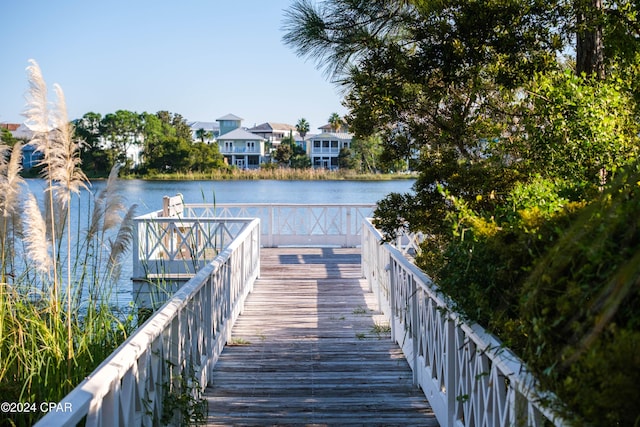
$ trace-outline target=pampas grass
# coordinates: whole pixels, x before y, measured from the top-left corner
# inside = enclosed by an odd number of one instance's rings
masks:
[[[56,103],[50,103],[47,97],[47,87],[36,61],[30,61],[27,71],[29,80],[25,121],[34,134],[30,143],[41,156],[40,166],[46,185],[39,206],[37,195],[29,193],[21,200],[24,185],[19,176],[21,145],[14,146],[8,162],[0,155],[0,248],[2,252],[2,278],[0,282],[0,395],[3,401],[38,402],[59,401],[122,342],[133,328],[134,318],[131,314],[124,316],[110,304],[110,291],[117,279],[122,257],[127,251],[132,239],[134,208],[125,213],[123,198],[115,191],[118,168],[113,169],[107,188],[90,199],[94,211],[83,211],[78,218],[78,233],[73,235],[71,219],[71,202],[82,194],[93,196],[88,190],[89,182],[80,169],[79,144],[73,137],[73,129],[68,120],[64,95],[60,86],[54,85]],[[42,413],[10,414],[10,424],[31,425]],[[82,215],[87,219],[86,229],[81,232]],[[19,250],[15,250],[15,240],[23,243]],[[20,212],[24,223],[14,220]],[[0,147],[0,154],[7,153],[6,148]]]

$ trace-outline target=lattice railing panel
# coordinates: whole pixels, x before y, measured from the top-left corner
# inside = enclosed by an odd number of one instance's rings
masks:
[[[236,205],[224,204],[213,205],[201,204],[186,204],[183,215],[192,218],[260,218],[262,231],[261,244],[265,246],[302,245],[353,246],[360,245],[360,236],[363,220],[372,215],[375,205],[357,204],[340,205],[336,204],[312,204],[308,205],[296,204],[240,204]]]
[[[389,320],[392,327],[392,337],[401,347],[414,373],[414,381],[421,386],[442,426],[508,427],[518,425],[537,427],[550,423],[563,426],[562,421],[541,405],[542,397],[549,399],[554,397],[536,390],[535,383],[520,360],[494,337],[477,325],[466,324],[423,272],[404,256],[403,251],[388,244],[383,244],[381,235],[368,220],[362,228],[362,252],[363,273],[380,299],[381,307],[390,306]]]
[[[92,374],[61,401],[63,405],[70,404],[74,411],[67,412],[50,412],[39,422],[38,426],[74,426],[85,419],[88,426],[126,426],[131,425],[158,426],[162,411],[163,398],[177,375],[195,375],[204,390],[211,377],[211,372],[231,332],[232,327],[259,272],[259,220],[252,220],[243,230],[215,259],[203,268],[190,280],[141,327],[113,353]]]

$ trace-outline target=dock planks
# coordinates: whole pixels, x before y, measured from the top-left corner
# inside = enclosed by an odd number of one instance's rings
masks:
[[[333,425],[438,426],[437,421],[423,393],[412,384],[412,373],[399,348],[391,341],[387,324],[378,310],[374,295],[368,292],[366,282],[361,278],[360,249],[322,248],[266,248],[261,250],[261,275],[233,331],[233,338],[225,348],[213,372],[213,385],[205,390],[209,408],[208,425]]]

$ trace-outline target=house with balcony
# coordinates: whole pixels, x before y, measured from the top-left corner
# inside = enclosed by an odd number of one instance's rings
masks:
[[[257,169],[265,160],[265,145],[266,139],[241,127],[242,118],[229,114],[217,120],[220,125],[220,134],[217,140],[220,153],[223,155],[227,164],[235,166],[241,169]]]
[[[324,132],[317,135],[313,135],[307,138],[307,153],[314,168],[335,169],[339,168],[338,159],[341,149],[346,148],[350,148],[352,139],[351,133],[340,132],[336,133],[332,132]]]

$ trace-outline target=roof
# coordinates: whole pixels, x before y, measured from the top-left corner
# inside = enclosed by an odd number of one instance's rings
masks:
[[[220,127],[218,122],[209,122],[195,121],[189,123],[190,128],[194,130],[202,129],[209,130],[219,129],[219,127]]]
[[[224,116],[217,119],[217,121],[240,121],[245,120],[241,118],[232,114],[228,114]]]
[[[275,130],[296,131],[296,127],[292,125],[282,123],[266,122],[249,129],[249,131],[254,132],[271,132]]]
[[[264,141],[265,139],[256,134],[250,132],[245,129],[241,128],[237,128],[219,137],[219,140],[257,140]]]
[[[0,123],[0,128],[3,128],[13,132],[14,131],[16,131],[20,126],[20,124],[16,123]]]
[[[329,123],[322,126],[318,127],[319,130],[326,131],[333,131],[334,128],[331,123]],[[347,129],[348,129],[348,125],[347,125],[346,121],[342,120],[340,124],[338,126],[338,130]]]
[[[330,139],[349,140],[353,139],[353,135],[349,133],[341,132],[336,133],[322,132],[324,133],[309,136],[304,139],[309,140],[316,140],[320,139],[325,140]]]

